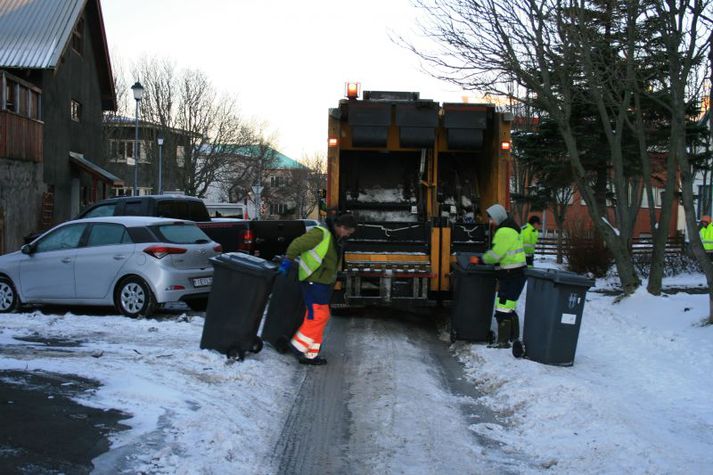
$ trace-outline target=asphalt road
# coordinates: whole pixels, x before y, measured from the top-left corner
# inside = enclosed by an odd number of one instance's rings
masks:
[[[93,468],[92,459],[109,449],[108,433],[126,428],[119,422],[130,416],[114,410],[106,411],[83,406],[74,402],[71,398],[98,388],[97,382],[76,376],[37,372],[1,371],[0,379],[0,472],[4,474],[79,474],[90,473]]]

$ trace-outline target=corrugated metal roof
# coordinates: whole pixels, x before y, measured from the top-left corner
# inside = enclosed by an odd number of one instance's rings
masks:
[[[48,69],[55,68],[68,41],[76,22],[84,8],[87,0],[0,0],[0,67],[13,68]]]

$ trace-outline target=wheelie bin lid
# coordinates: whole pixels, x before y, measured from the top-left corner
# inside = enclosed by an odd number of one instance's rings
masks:
[[[546,269],[528,268],[525,275],[529,278],[535,278],[549,280],[557,284],[586,287],[589,288],[594,286],[595,280],[586,277],[572,272],[555,269]]]
[[[495,265],[479,264],[471,264],[469,259],[473,256],[477,256],[482,259],[482,253],[457,253],[455,266],[457,270],[468,273],[475,273],[479,274],[484,273],[490,273],[495,271]]]
[[[240,272],[244,272],[261,275],[266,275],[274,274],[278,268],[277,264],[261,258],[244,253],[235,252],[224,253],[210,259],[214,266],[219,266]]]

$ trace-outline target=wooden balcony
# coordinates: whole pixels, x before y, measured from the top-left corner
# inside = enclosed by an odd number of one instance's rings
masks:
[[[4,110],[0,110],[0,158],[30,161],[37,162],[42,162],[43,158],[43,123],[40,121],[21,116],[13,112]]]

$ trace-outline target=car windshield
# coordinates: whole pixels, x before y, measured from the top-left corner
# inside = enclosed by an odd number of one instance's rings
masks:
[[[196,225],[189,223],[176,223],[172,224],[168,224],[155,226],[152,228],[158,238],[165,242],[179,244],[183,244],[206,243],[210,242],[210,238],[201,230]]]

